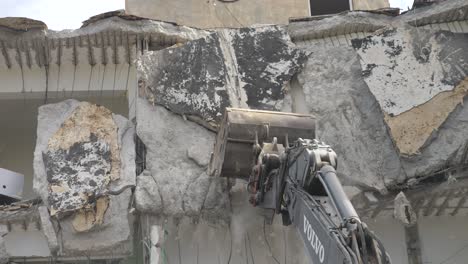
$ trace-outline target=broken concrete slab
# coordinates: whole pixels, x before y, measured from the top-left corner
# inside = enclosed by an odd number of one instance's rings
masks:
[[[78,106],[79,102],[75,100],[67,100],[60,103],[43,106],[39,108],[37,131],[36,147],[34,154],[34,170],[33,187],[35,192],[42,198],[43,202],[47,204],[48,198],[48,184],[46,170],[43,160],[43,152],[46,152],[48,141],[60,127],[64,120],[69,117],[74,110]]]
[[[454,110],[457,105],[462,104],[465,96],[468,95],[468,78],[464,79],[453,90],[441,92],[436,95],[430,100],[407,111],[397,116],[392,116],[386,115],[385,120],[388,125],[393,139],[401,154],[410,155],[417,154],[424,146],[428,140],[439,128],[446,120],[450,113]]]
[[[46,206],[51,209],[51,214],[59,221],[61,226],[59,235],[61,247],[60,255],[73,256],[83,254],[90,254],[97,255],[108,254],[115,246],[125,248],[117,252],[124,255],[131,253],[131,240],[128,208],[131,195],[130,187],[135,186],[135,160],[134,129],[132,124],[122,116],[115,115],[103,107],[73,100],[68,100],[55,104],[45,105],[39,108],[38,125],[38,135],[34,158],[34,189],[44,200]],[[92,239],[93,244],[86,240],[88,238]],[[49,243],[53,240],[48,237]]]
[[[366,82],[385,113],[385,120],[389,127],[392,138],[401,156],[401,164],[408,178],[425,178],[436,175],[438,171],[455,169],[466,161],[466,152],[464,147],[467,143],[466,136],[456,131],[464,131],[467,123],[462,113],[466,110],[462,102],[467,99],[466,78],[467,74],[464,69],[468,68],[468,51],[465,44],[468,40],[468,34],[456,34],[446,31],[439,31],[405,28],[385,31],[378,35],[360,40],[354,40],[353,44],[359,54]],[[402,185],[412,185],[408,182]],[[387,69],[393,69],[390,73]],[[390,188],[400,188],[394,186]]]
[[[215,135],[214,133],[165,109],[164,107],[151,105],[146,99],[138,98],[137,119],[137,133],[147,149],[146,160],[147,169],[142,175],[138,176],[135,196],[136,208],[144,212],[163,215],[178,216],[188,215],[193,216],[200,216],[206,205],[210,205],[210,210],[216,213],[214,209],[217,205],[221,215],[225,214],[229,207],[227,203],[228,191],[217,195],[208,195],[212,185],[222,184],[207,176],[207,159],[212,151]],[[195,148],[202,159],[197,161],[189,155]]]
[[[141,59],[137,62],[139,82],[143,82],[144,88],[144,93],[139,96],[145,96],[152,104],[160,104],[179,114],[195,115],[205,120],[210,121],[215,119],[222,109],[230,105],[229,100],[225,86],[226,84],[225,78],[226,68],[220,46],[220,37],[216,34],[212,34],[204,38],[191,41],[182,46],[144,54]]]
[[[423,148],[419,151],[417,155],[405,156],[401,157],[402,165],[408,176],[416,178],[415,183],[432,177],[435,181],[443,180],[451,172],[455,172],[462,169],[466,166],[468,154],[468,139],[465,133],[460,131],[468,131],[468,107],[465,106],[468,104],[468,98],[466,95],[462,103],[457,105],[453,111],[448,116],[439,128],[433,132]]]
[[[362,67],[366,82],[384,111],[391,116],[396,116],[428,101],[440,92],[452,90],[467,74],[464,69],[468,69],[468,51],[465,47],[468,40],[468,34],[458,34],[445,31],[439,31],[401,27],[396,29],[389,29],[379,34],[362,39],[354,39],[352,42],[360,57]]]
[[[349,47],[333,47],[316,46],[307,48],[310,54],[306,65],[302,72],[298,74],[298,89],[302,89],[293,100],[305,104],[309,112],[314,114],[317,119],[317,138],[331,145],[338,155],[338,174],[345,185],[351,185],[366,190],[377,190],[383,193],[387,191],[386,186],[390,183],[404,180],[406,175],[402,168],[398,154],[388,133],[386,125],[383,119],[384,115],[380,107],[363,78],[359,58],[354,50]]]
[[[306,58],[305,54],[300,50],[296,49],[290,40],[289,36],[284,28],[277,26],[270,27],[244,28],[229,32],[224,31],[223,35],[228,42],[229,47],[232,47],[231,55],[232,63],[238,67],[236,72],[239,76],[239,85],[241,90],[241,94],[245,93],[247,97],[247,106],[252,109],[271,110],[280,110],[282,101],[286,92],[282,89],[290,81],[295,74],[301,70]],[[234,98],[230,98],[232,103]],[[228,58],[227,53],[224,57]],[[229,58],[226,62],[230,62]]]
[[[117,181],[120,177],[121,162],[120,157],[120,148],[118,140],[118,128],[113,119],[111,112],[103,107],[81,102],[48,141],[47,149],[42,154],[48,182],[48,203],[52,217],[59,213],[74,212],[81,209],[91,209],[94,203],[92,200],[106,195],[108,184],[112,181]]]
[[[40,195],[46,204],[50,207],[49,194],[49,187],[50,181],[54,181],[60,176],[59,171],[67,172],[66,168],[60,168],[67,162],[59,162],[54,159],[64,159],[69,156],[68,162],[74,163],[83,159],[73,157],[74,153],[88,157],[87,161],[96,164],[97,159],[102,159],[102,169],[107,168],[107,174],[97,168],[93,170],[99,174],[102,179],[100,188],[97,181],[99,177],[93,177],[94,185],[89,178],[83,178],[83,182],[69,183],[68,187],[73,184],[85,187],[96,187],[97,195],[109,193],[118,194],[124,188],[134,186],[135,182],[134,146],[133,137],[134,128],[132,124],[122,116],[114,115],[104,108],[86,103],[81,103],[75,100],[67,100],[60,103],[42,106],[39,110],[38,123],[38,131],[35,154],[35,164],[34,191]],[[85,151],[64,151],[74,146],[73,150],[90,149],[96,153],[87,155]],[[49,161],[46,172],[44,164],[44,156]],[[53,155],[54,150],[67,155]],[[111,183],[108,191],[106,188],[110,181]],[[81,176],[91,175],[80,173]],[[84,166],[80,162],[76,165]],[[61,165],[55,169],[54,165]],[[105,141],[99,139],[100,135]],[[47,177],[47,170],[50,176]]]
[[[291,79],[293,75],[301,69],[306,57],[302,51],[296,49],[283,28],[276,26],[255,28],[246,28],[235,30],[223,29],[204,38],[188,42],[184,45],[155,52],[149,52],[143,55],[137,63],[139,81],[141,85],[140,94],[154,104],[161,104],[175,113],[200,118],[206,122],[219,121],[226,106],[271,110],[280,110],[286,93],[283,88]]]

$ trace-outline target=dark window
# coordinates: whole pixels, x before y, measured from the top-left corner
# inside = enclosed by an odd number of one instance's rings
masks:
[[[312,16],[319,15],[334,14],[349,10],[350,10],[349,0],[310,0],[310,6],[311,14]]]

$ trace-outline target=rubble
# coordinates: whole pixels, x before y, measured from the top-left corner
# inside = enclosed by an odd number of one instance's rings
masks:
[[[123,117],[115,115],[103,107],[73,100],[67,100],[60,103],[39,107],[37,140],[34,158],[34,189],[41,197],[45,204],[50,210],[50,215],[60,223],[60,229],[55,231],[61,245],[60,255],[92,254],[101,255],[114,250],[114,246],[125,247],[120,251],[123,255],[131,252],[131,239],[128,211],[131,192],[129,188],[135,186],[135,157],[134,130],[132,124]],[[52,232],[48,232],[48,243],[55,249]],[[41,220],[46,218],[42,215]]]

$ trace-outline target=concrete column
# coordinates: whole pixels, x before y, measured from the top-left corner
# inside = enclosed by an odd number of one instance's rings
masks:
[[[418,264],[422,263],[421,244],[419,236],[419,232],[417,223],[409,226],[405,226],[405,235],[407,247],[408,261],[409,264]]]
[[[164,237],[164,231],[161,227],[157,225],[152,225],[150,231],[150,237],[151,241],[150,246],[151,244],[150,255],[150,264],[157,264],[162,263],[161,261],[163,256],[161,256],[161,244]]]

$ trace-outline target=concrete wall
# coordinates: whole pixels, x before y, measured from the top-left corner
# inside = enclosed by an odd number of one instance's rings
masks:
[[[174,0],[170,1],[158,0],[126,0],[126,12],[133,15],[162,20],[175,22],[182,25],[193,26],[203,28],[226,27],[241,27],[256,24],[287,24],[289,17],[301,17],[309,15],[309,5],[308,0],[290,0],[286,1],[268,0],[247,1],[243,0],[230,3],[226,3],[216,0]]]
[[[389,1],[387,0],[354,0],[352,1],[353,5],[353,10],[372,10],[389,7]]]
[[[224,3],[218,0],[174,0],[170,1],[158,0],[126,0],[126,11],[128,14],[165,21],[175,22],[181,25],[192,26],[202,28],[231,27],[242,27],[257,24],[287,24],[289,19],[293,17],[306,17],[311,15],[310,8],[321,8],[310,6],[309,0],[287,0],[282,1],[272,0],[267,0],[247,1],[243,0]],[[352,0],[353,10],[371,10],[380,8],[389,7],[388,0]]]

